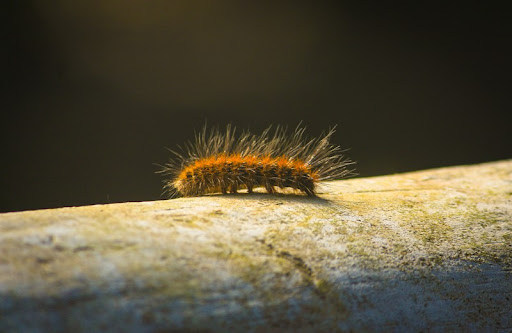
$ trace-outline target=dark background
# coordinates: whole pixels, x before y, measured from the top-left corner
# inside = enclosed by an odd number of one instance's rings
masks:
[[[510,94],[510,12],[492,5],[448,4],[372,4],[368,2],[314,2],[186,1],[43,0],[39,1],[12,1],[2,13],[4,40],[2,44],[3,87],[1,132],[2,138],[1,211],[8,211],[113,202],[161,199],[161,177],[153,172],[170,156],[166,150],[191,138],[207,119],[209,124],[232,124],[258,132],[273,123],[295,126],[301,119],[308,127],[308,133],[316,136],[332,124],[340,124],[333,142],[351,150],[347,154],[356,161],[360,177],[444,166],[498,160],[512,157],[511,123],[505,119],[511,109]]]

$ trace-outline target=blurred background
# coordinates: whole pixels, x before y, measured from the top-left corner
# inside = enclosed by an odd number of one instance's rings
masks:
[[[170,155],[167,150],[190,139],[205,123],[222,125],[229,123],[258,132],[273,123],[295,126],[300,121],[307,125],[309,135],[316,136],[333,124],[340,125],[332,142],[349,149],[347,155],[357,162],[357,172],[363,177],[453,165],[477,163],[512,157],[511,123],[505,119],[511,111],[510,88],[510,12],[490,4],[449,3],[442,6],[413,2],[403,5],[362,1],[348,2],[208,1],[35,0],[9,2],[3,11],[2,76],[4,82],[1,129],[2,140],[1,211],[9,211],[128,201],[155,200],[161,198],[161,176],[155,173]]]

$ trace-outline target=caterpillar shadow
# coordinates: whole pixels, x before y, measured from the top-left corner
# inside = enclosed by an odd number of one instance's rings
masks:
[[[243,192],[238,193],[230,193],[226,194],[218,193],[205,195],[208,197],[221,198],[251,201],[255,200],[268,202],[271,201],[278,203],[291,202],[306,204],[319,205],[331,205],[334,203],[330,200],[319,196],[310,196],[302,194],[296,193],[275,193],[255,192],[251,193]]]

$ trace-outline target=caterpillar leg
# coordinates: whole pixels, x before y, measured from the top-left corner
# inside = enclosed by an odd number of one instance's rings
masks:
[[[306,189],[305,192],[308,196],[315,197],[316,197],[316,193],[310,189]]]
[[[221,190],[222,194],[227,194],[227,186],[224,184],[221,185]]]
[[[316,194],[314,190],[314,185],[312,184],[298,184],[300,185],[296,188],[299,190],[305,193],[309,196],[316,196]]]

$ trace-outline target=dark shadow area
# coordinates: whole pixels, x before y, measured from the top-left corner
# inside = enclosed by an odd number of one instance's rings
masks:
[[[228,328],[244,331],[259,328],[302,329],[309,327],[319,330],[345,327],[347,331],[385,330],[414,331],[432,330],[439,331],[453,330],[472,331],[482,331],[509,330],[512,326],[512,309],[509,304],[512,293],[509,275],[496,265],[467,262],[463,265],[473,265],[474,269],[463,272],[456,267],[444,270],[429,270],[413,273],[382,271],[352,270],[348,273],[341,273],[339,281],[324,285],[322,291],[328,295],[315,294],[310,284],[274,296],[274,301],[266,299],[276,285],[269,283],[252,290],[251,296],[245,296],[247,286],[243,282],[232,287],[239,292],[224,293],[220,299],[214,289],[196,290],[198,297],[191,297],[184,291],[169,297],[167,286],[157,287],[141,283],[118,285],[118,281],[99,280],[90,282],[92,286],[67,290],[55,295],[41,296],[17,296],[7,293],[0,293],[2,317],[0,330],[8,332],[22,327],[29,330],[55,331],[60,332],[104,329],[107,324],[109,330],[133,332],[155,330],[175,332],[195,330],[224,331]]]
[[[2,78],[4,82],[0,131],[2,138],[2,171],[0,177],[0,212],[102,203],[161,199],[161,177],[152,163],[164,164],[170,155],[164,147],[172,148],[191,138],[207,119],[211,125],[230,123],[257,133],[273,123],[294,126],[302,120],[311,136],[316,136],[334,124],[340,125],[332,140],[343,148],[352,148],[346,154],[356,162],[356,171],[362,177],[453,165],[499,160],[512,157],[509,114],[512,107],[510,96],[510,29],[508,11],[495,4],[371,4],[367,2],[260,2],[220,1],[216,2],[132,1],[124,4],[113,0],[54,2],[33,0],[21,2],[10,1],[2,12],[3,24]]]

